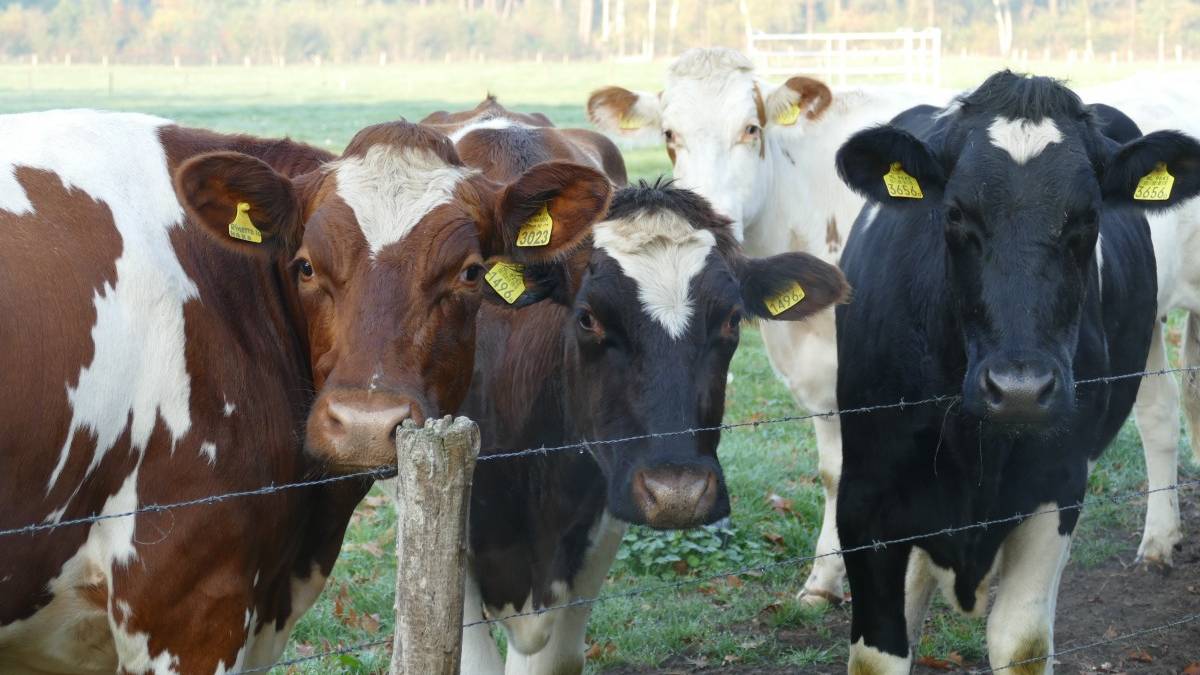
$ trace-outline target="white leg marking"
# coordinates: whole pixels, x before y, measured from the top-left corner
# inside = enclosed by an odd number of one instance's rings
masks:
[[[854,675],[908,675],[911,669],[911,657],[907,655],[903,657],[885,653],[872,646],[866,646],[865,639],[861,638],[856,642],[851,644],[848,665],[848,672]]]
[[[244,660],[246,668],[261,668],[274,663],[284,651],[291,632],[299,619],[313,605],[325,586],[327,578],[321,573],[319,565],[313,563],[309,577],[305,579],[291,578],[291,613],[287,618],[282,629],[276,630],[274,620],[265,623],[256,632],[255,627],[256,615],[251,615],[250,634],[244,647],[246,655]]]
[[[989,661],[992,668],[1006,667],[1010,664],[1045,656],[1053,652],[1053,627],[1057,594],[1062,571],[1069,557],[1070,536],[1059,534],[1059,513],[1048,513],[1030,518],[1020,524],[1007,538],[1001,548],[999,582],[995,606],[989,617],[987,630]],[[1032,675],[1052,672],[1052,664],[1049,659],[1030,662],[1008,670],[1019,675]],[[1039,505],[1035,512],[1057,507],[1053,502]]]
[[[469,673],[481,675],[498,675],[505,670],[497,645],[491,634],[491,624],[483,624],[463,630],[461,661],[460,669],[462,673]],[[464,601],[463,624],[483,620],[483,603],[479,585],[469,570],[464,579]]]
[[[1178,478],[1179,412],[1179,391],[1174,377],[1148,377],[1141,382],[1134,408],[1136,424],[1142,439],[1147,470],[1149,490],[1145,527],[1138,554],[1140,560],[1156,564],[1171,565],[1174,546],[1182,540],[1181,524],[1177,491],[1163,489],[1176,483]],[[1163,324],[1156,320],[1145,370],[1158,370],[1168,367],[1165,351]]]
[[[918,547],[912,547],[906,572],[905,585],[905,614],[910,650],[915,652],[923,630],[923,626],[933,593],[938,585],[936,577],[932,573],[932,565],[927,553]]]

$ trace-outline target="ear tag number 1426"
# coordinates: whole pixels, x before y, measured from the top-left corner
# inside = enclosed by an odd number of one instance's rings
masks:
[[[888,173],[884,175],[883,179],[889,195],[894,198],[900,198],[923,199],[923,193],[916,179],[904,171],[899,162],[893,162],[890,166]]]
[[[550,241],[553,228],[553,221],[547,207],[544,206],[535,214],[519,229],[516,241],[516,247],[538,247],[547,245]]]

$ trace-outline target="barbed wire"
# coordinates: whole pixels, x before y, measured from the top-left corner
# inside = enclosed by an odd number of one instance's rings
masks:
[[[270,665],[249,669],[235,671],[229,675],[243,675],[254,673],[267,672],[276,668],[286,667],[312,661],[319,660],[335,656],[373,649],[393,643],[393,638],[388,638],[370,641],[313,654],[276,662]]]
[[[759,426],[906,408],[961,400],[961,395],[940,395],[914,401],[903,401],[839,410],[745,421],[665,432],[649,433],[615,439],[603,439],[478,456],[479,462],[547,454],[574,449],[582,450],[592,446],[611,445],[650,439]],[[156,513],[182,508],[214,504],[230,499],[271,494],[292,489],[315,486],[368,477],[380,477],[396,470],[395,466],[385,466],[354,473],[221,494],[168,504],[152,504],[119,513],[94,515],[56,522],[45,522],[0,530],[0,537],[29,534],[70,526],[93,523],[104,520],[136,516],[145,513]],[[1179,373],[1200,373],[1200,365],[1136,372],[1078,380],[1076,386]]]
[[[1029,518],[1082,509],[1087,505],[1102,502],[1117,504],[1160,492],[1175,491],[1183,488],[1200,486],[1199,479],[1180,482],[1158,488],[1129,492],[1119,495],[1093,497],[1074,504],[939,529],[921,534],[913,535],[846,548],[824,553],[793,557],[663,584],[642,587],[616,593],[601,595],[590,598],[579,598],[565,603],[494,618],[483,619],[463,624],[464,629],[503,622],[509,619],[541,615],[549,612],[678,589],[729,577],[761,573],[779,567],[814,561],[823,558],[870,550],[877,550],[895,544],[913,543],[919,541],[992,526],[1022,521]]]

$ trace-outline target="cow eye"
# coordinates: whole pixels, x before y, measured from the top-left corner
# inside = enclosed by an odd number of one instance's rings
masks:
[[[724,328],[724,332],[732,336],[736,334],[740,326],[742,319],[742,314],[739,310],[734,310],[727,319]]]
[[[596,321],[594,316],[591,311],[585,308],[581,308],[578,313],[578,323],[581,328],[586,331],[594,331],[596,326]]]
[[[956,206],[950,206],[946,212],[946,219],[949,224],[955,226],[961,225],[963,220],[963,213],[961,209]]]
[[[665,142],[670,143],[674,140],[674,134],[670,129],[664,130],[663,134],[664,136]]]
[[[745,133],[750,136],[756,136],[760,133],[761,129],[758,125],[754,124],[750,124],[745,128]]]
[[[298,260],[297,267],[303,279],[308,280],[312,278],[314,274],[314,270],[310,261],[302,258]]]
[[[484,268],[481,264],[476,263],[465,267],[459,275],[465,284],[472,285],[477,283],[483,272]]]

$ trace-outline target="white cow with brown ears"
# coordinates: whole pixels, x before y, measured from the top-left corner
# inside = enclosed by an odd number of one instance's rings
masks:
[[[600,129],[620,135],[662,134],[679,185],[700,193],[735,222],[735,231],[751,255],[771,255],[787,251],[803,251],[836,263],[850,227],[865,202],[839,181],[833,161],[837,149],[854,131],[883,122],[915,103],[948,99],[932,92],[865,90],[834,91],[816,79],[796,75],[777,87],[756,77],[751,61],[735,50],[717,48],[689,50],[669,67],[665,88],[657,96],[610,86],[592,93],[588,103],[589,116]],[[763,323],[762,333],[773,368],[800,405],[816,413],[836,409],[837,359],[833,311],[825,310],[804,323]],[[812,601],[841,600],[844,568],[840,557],[827,555],[838,548],[835,515],[837,486],[841,471],[841,431],[838,417],[814,418],[819,456],[819,470],[827,502],[816,552],[819,556],[800,596]]]

